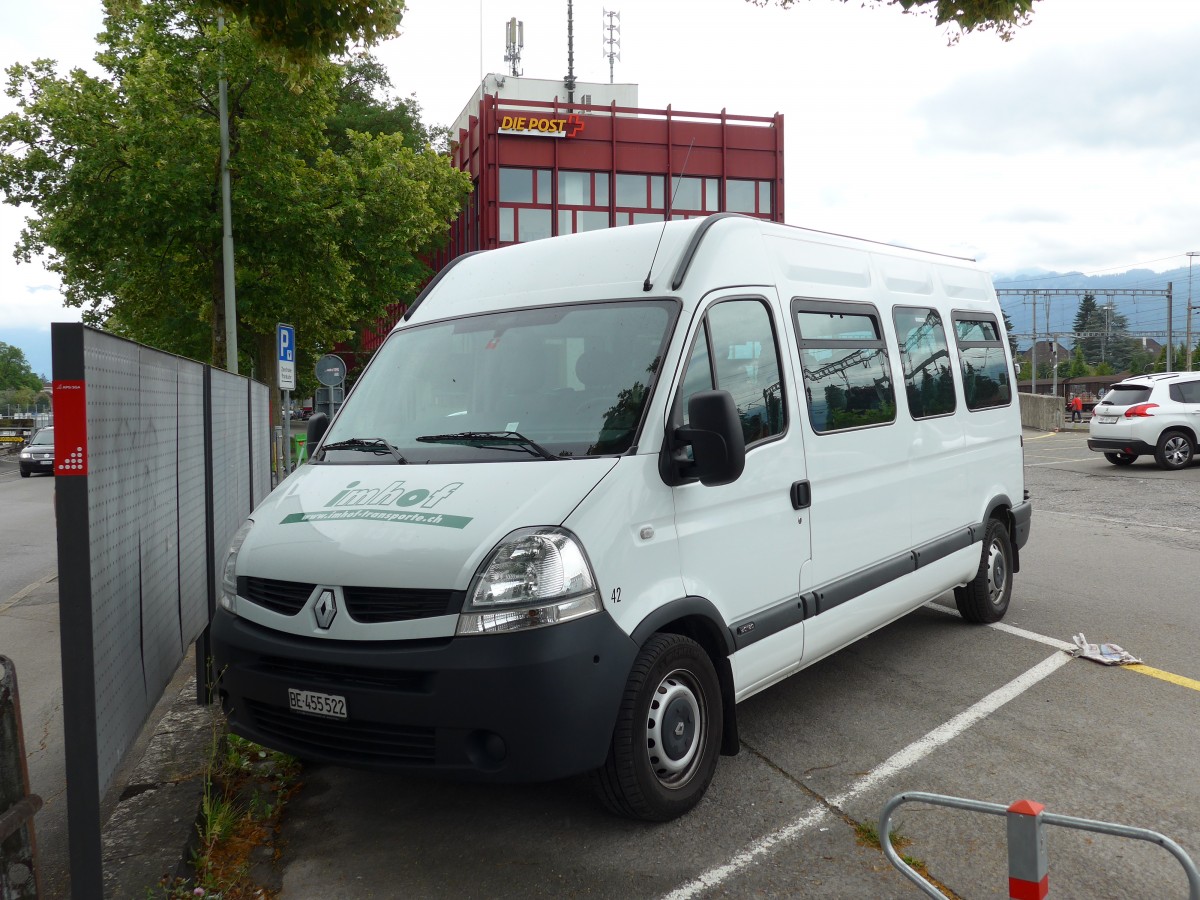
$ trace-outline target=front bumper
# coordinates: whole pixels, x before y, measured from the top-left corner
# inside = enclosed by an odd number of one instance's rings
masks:
[[[210,630],[218,691],[233,731],[268,747],[311,760],[365,768],[443,773],[466,779],[513,782],[550,780],[596,769],[606,758],[620,702],[637,647],[606,613],[528,632],[397,642],[334,641],[296,637],[267,629],[218,610]],[[334,719],[290,711],[288,688],[344,696],[348,718]]]
[[[35,459],[18,459],[19,471],[32,474],[41,472],[53,473],[53,458],[43,460],[34,458]]]
[[[1153,455],[1156,447],[1141,440],[1130,439],[1090,438],[1087,443],[1090,450],[1097,452],[1118,452],[1133,455]]]

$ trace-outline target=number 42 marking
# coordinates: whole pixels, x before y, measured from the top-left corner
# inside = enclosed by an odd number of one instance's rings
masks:
[[[617,588],[613,589],[610,599],[612,603],[619,603],[621,599],[621,588]]]

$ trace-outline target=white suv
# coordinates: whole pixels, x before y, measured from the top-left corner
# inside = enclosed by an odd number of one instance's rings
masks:
[[[1089,423],[1089,449],[1103,453],[1108,461],[1119,466],[1131,465],[1140,455],[1153,454],[1160,468],[1175,470],[1190,465],[1197,448],[1197,436],[1200,431],[1200,371],[1137,376],[1115,384],[1096,406]]]

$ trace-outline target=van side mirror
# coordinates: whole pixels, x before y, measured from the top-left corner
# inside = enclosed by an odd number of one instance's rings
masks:
[[[329,421],[328,416],[324,413],[315,413],[308,421],[306,433],[306,446],[310,456],[325,433],[328,427]]]
[[[745,465],[745,441],[740,419],[732,397],[728,391],[701,391],[690,398],[688,406],[689,426],[675,429],[672,439],[675,447],[691,444],[692,460],[678,462],[678,474],[684,479],[697,478],[706,486],[717,486],[734,482],[740,477]]]

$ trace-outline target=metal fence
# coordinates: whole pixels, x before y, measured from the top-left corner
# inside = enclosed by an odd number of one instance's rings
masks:
[[[54,383],[56,500],[69,842],[74,897],[102,897],[100,803],[117,769],[192,643],[198,640],[199,699],[207,697],[205,634],[216,599],[216,559],[242,520],[270,490],[268,392],[262,384],[75,324],[52,325]]]

